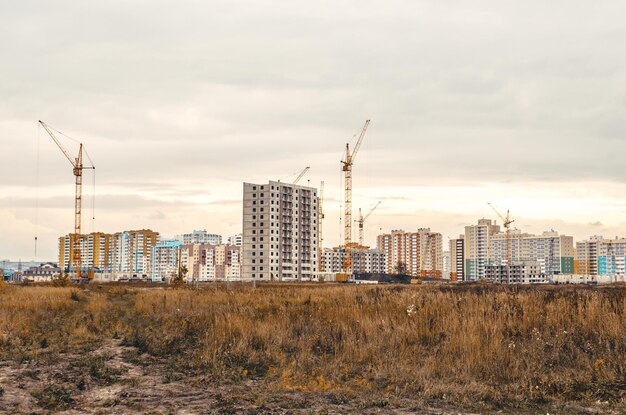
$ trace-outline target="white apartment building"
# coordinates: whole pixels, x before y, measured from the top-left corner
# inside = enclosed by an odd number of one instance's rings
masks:
[[[402,230],[394,230],[388,234],[379,235],[377,238],[377,247],[387,255],[387,273],[393,274],[397,273],[398,264],[404,264],[409,275],[426,277],[441,278],[443,270],[443,261],[442,238],[440,233],[431,232],[430,228],[421,228],[416,232],[406,232]]]
[[[444,251],[442,254],[442,278],[447,279],[451,279],[451,255],[450,251]]]
[[[205,230],[193,230],[193,232],[180,235],[177,235],[175,239],[181,242],[186,245],[191,244],[207,243],[213,245],[222,245],[222,235],[209,233]]]
[[[227,245],[229,245],[241,247],[243,244],[243,235],[241,233],[228,237],[227,241]]]
[[[322,272],[325,274],[334,274],[343,272],[344,266],[344,262],[346,259],[346,251],[349,253],[353,273],[366,273],[379,274],[387,272],[387,256],[385,252],[377,249],[368,249],[346,248],[342,247],[340,248],[324,248],[322,252]]]
[[[513,263],[520,262],[536,261],[541,266],[541,273],[548,275],[563,274],[572,274],[574,270],[574,264],[575,250],[572,236],[559,235],[556,231],[546,231],[539,235],[523,233],[519,230],[511,230],[510,235],[511,259]],[[506,233],[502,232],[491,235],[489,243],[490,247],[490,264],[499,265],[505,265],[507,261],[506,241]]]
[[[179,272],[179,265],[182,269],[182,262],[179,261],[179,257],[182,249],[182,242],[175,240],[164,240],[159,242],[155,245],[150,247],[151,253],[151,278],[152,282],[159,282],[168,281],[176,277]]]
[[[242,278],[263,281],[292,281],[309,280],[316,274],[318,267],[318,196],[316,188],[272,181],[267,184],[243,183],[243,259]]]
[[[470,225],[465,227],[464,242],[464,255],[465,261],[464,274],[465,280],[474,281],[486,278],[485,268],[489,263],[490,254],[489,249],[490,245],[489,242],[492,236],[500,231],[500,227],[492,220],[483,218],[479,220],[476,225]]]
[[[133,230],[115,233],[111,236],[108,262],[110,265],[110,272],[112,273],[131,278],[147,278],[151,277],[152,269],[152,256],[151,247],[157,244],[159,237],[159,233],[149,230]]]

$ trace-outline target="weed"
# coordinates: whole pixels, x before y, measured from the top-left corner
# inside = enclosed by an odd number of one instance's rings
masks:
[[[38,406],[44,409],[49,410],[56,411],[69,409],[74,404],[74,400],[72,397],[72,391],[70,388],[51,384],[41,390],[32,392],[31,394],[37,401]]]

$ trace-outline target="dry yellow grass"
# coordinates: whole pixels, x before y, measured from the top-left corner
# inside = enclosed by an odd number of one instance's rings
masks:
[[[362,287],[329,285],[313,286],[271,285],[254,289],[245,286],[174,290],[91,286],[89,292],[70,288],[34,287],[10,287],[0,294],[0,345],[3,357],[34,356],[44,348],[49,353],[91,347],[104,339],[117,336],[144,352],[168,361],[174,369],[187,374],[201,374],[217,381],[238,382],[252,377],[285,390],[371,394],[441,400],[467,406],[480,401],[496,406],[554,401],[609,401],[622,406],[626,392],[626,291],[624,287],[593,288],[579,287],[500,287],[487,285]]]

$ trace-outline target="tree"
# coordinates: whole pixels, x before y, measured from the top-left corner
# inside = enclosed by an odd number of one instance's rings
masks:
[[[407,275],[408,273],[408,269],[405,262],[399,260],[395,268],[396,273],[400,275]]]
[[[184,285],[185,281],[185,276],[187,275],[188,271],[187,267],[183,264],[179,269],[177,274],[175,274],[172,284],[176,287],[181,287]]]
[[[52,279],[52,285],[56,287],[66,287],[70,285],[71,281],[68,273],[66,272],[61,272],[61,273]]]

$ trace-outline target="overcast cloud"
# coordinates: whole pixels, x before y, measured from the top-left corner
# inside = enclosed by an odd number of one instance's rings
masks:
[[[91,1],[22,1],[0,3],[0,211],[0,258],[34,258],[34,234],[40,234],[39,259],[56,259],[56,237],[72,230],[73,178],[69,164],[37,123],[38,118],[84,143],[97,167],[95,228],[110,232],[130,228],[152,228],[167,236],[202,228],[227,235],[241,232],[241,182],[288,179],[305,166],[312,166],[306,177],[313,186],[326,180],[328,245],[339,242],[340,159],[343,148],[368,117],[373,120],[355,166],[355,209],[384,201],[367,226],[369,243],[380,229],[429,227],[448,236],[456,236],[465,224],[493,215],[486,202],[511,211],[518,225],[531,233],[553,228],[581,239],[593,234],[626,235],[624,210],[626,135],[626,24],[626,3],[619,1],[353,1]],[[85,176],[86,210],[90,210],[91,177]],[[85,215],[85,229],[92,227],[90,213]]]

